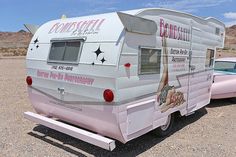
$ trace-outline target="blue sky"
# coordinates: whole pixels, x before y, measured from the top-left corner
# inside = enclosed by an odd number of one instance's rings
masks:
[[[147,7],[157,7],[168,8],[186,12],[196,15],[204,17],[212,16],[224,22],[228,26],[236,24],[236,0],[145,0],[103,0],[40,0],[36,1],[30,0],[0,0],[0,31],[18,31],[23,28],[23,23],[35,24],[40,25],[50,20],[56,19],[60,18],[63,13],[68,17],[72,17],[79,16],[102,13],[109,12],[126,10],[142,8]]]

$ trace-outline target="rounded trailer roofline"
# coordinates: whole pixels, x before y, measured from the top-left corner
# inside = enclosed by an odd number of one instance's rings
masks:
[[[77,19],[78,17],[82,18],[81,17],[85,18],[83,17],[99,16],[107,14],[113,14],[119,12],[126,13],[132,15],[137,16],[142,13],[146,11],[150,11],[154,10],[159,11],[165,11],[175,13],[181,14],[187,16],[193,17],[199,20],[206,21],[211,21],[216,22],[221,25],[225,27],[225,24],[221,21],[213,17],[209,17],[205,18],[201,17],[188,13],[176,10],[164,8],[142,8],[140,9],[128,10],[113,12],[109,12],[98,14],[94,14],[81,16],[77,16],[63,19],[59,18],[61,19],[55,19],[47,22],[54,22],[62,20],[73,19]]]
[[[150,11],[154,10],[159,11],[165,11],[175,13],[181,14],[187,16],[193,17],[199,20],[204,21],[211,21],[216,22],[224,27],[225,27],[225,24],[221,21],[213,17],[209,17],[205,18],[201,17],[188,13],[176,10],[164,8],[142,8],[144,9],[139,9],[127,11],[123,11],[121,12],[129,13],[133,15],[136,15],[137,16],[146,11]]]

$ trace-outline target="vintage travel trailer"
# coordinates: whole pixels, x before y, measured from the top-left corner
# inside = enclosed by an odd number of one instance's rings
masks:
[[[37,29],[30,27],[34,35],[28,49],[26,64],[27,64],[27,79],[29,98],[34,108],[37,113],[25,112],[24,117],[33,121],[100,147],[110,150],[115,149],[115,140],[125,143],[154,129],[161,135],[167,135],[171,130],[175,113],[182,115],[188,115],[208,104],[210,100],[214,60],[216,49],[224,47],[225,27],[223,23],[213,18],[202,18],[181,12],[164,9],[153,8],[151,9],[143,9],[72,18],[65,18],[48,22]]]

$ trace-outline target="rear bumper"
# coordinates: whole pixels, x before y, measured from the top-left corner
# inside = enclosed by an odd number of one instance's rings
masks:
[[[50,118],[48,118],[38,114],[30,112],[25,112],[24,115],[25,118],[32,121],[48,127],[55,130],[66,134],[79,139],[86,142],[111,151],[116,148],[115,144],[115,141],[113,140],[102,136],[85,130],[69,125],[62,122],[57,121]]]

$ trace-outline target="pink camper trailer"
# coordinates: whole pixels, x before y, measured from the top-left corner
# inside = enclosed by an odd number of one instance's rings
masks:
[[[125,143],[154,129],[161,135],[166,135],[171,131],[174,113],[178,112],[182,116],[190,114],[208,104],[211,97],[211,91],[214,56],[217,47],[224,47],[225,25],[214,18],[201,18],[185,13],[163,9],[141,9],[122,12],[118,12],[74,18],[61,19],[48,22],[37,29],[29,46],[27,57],[27,79],[29,98],[34,108],[37,113],[25,112],[24,116],[28,119],[87,142],[112,151],[115,147],[115,140]]]

